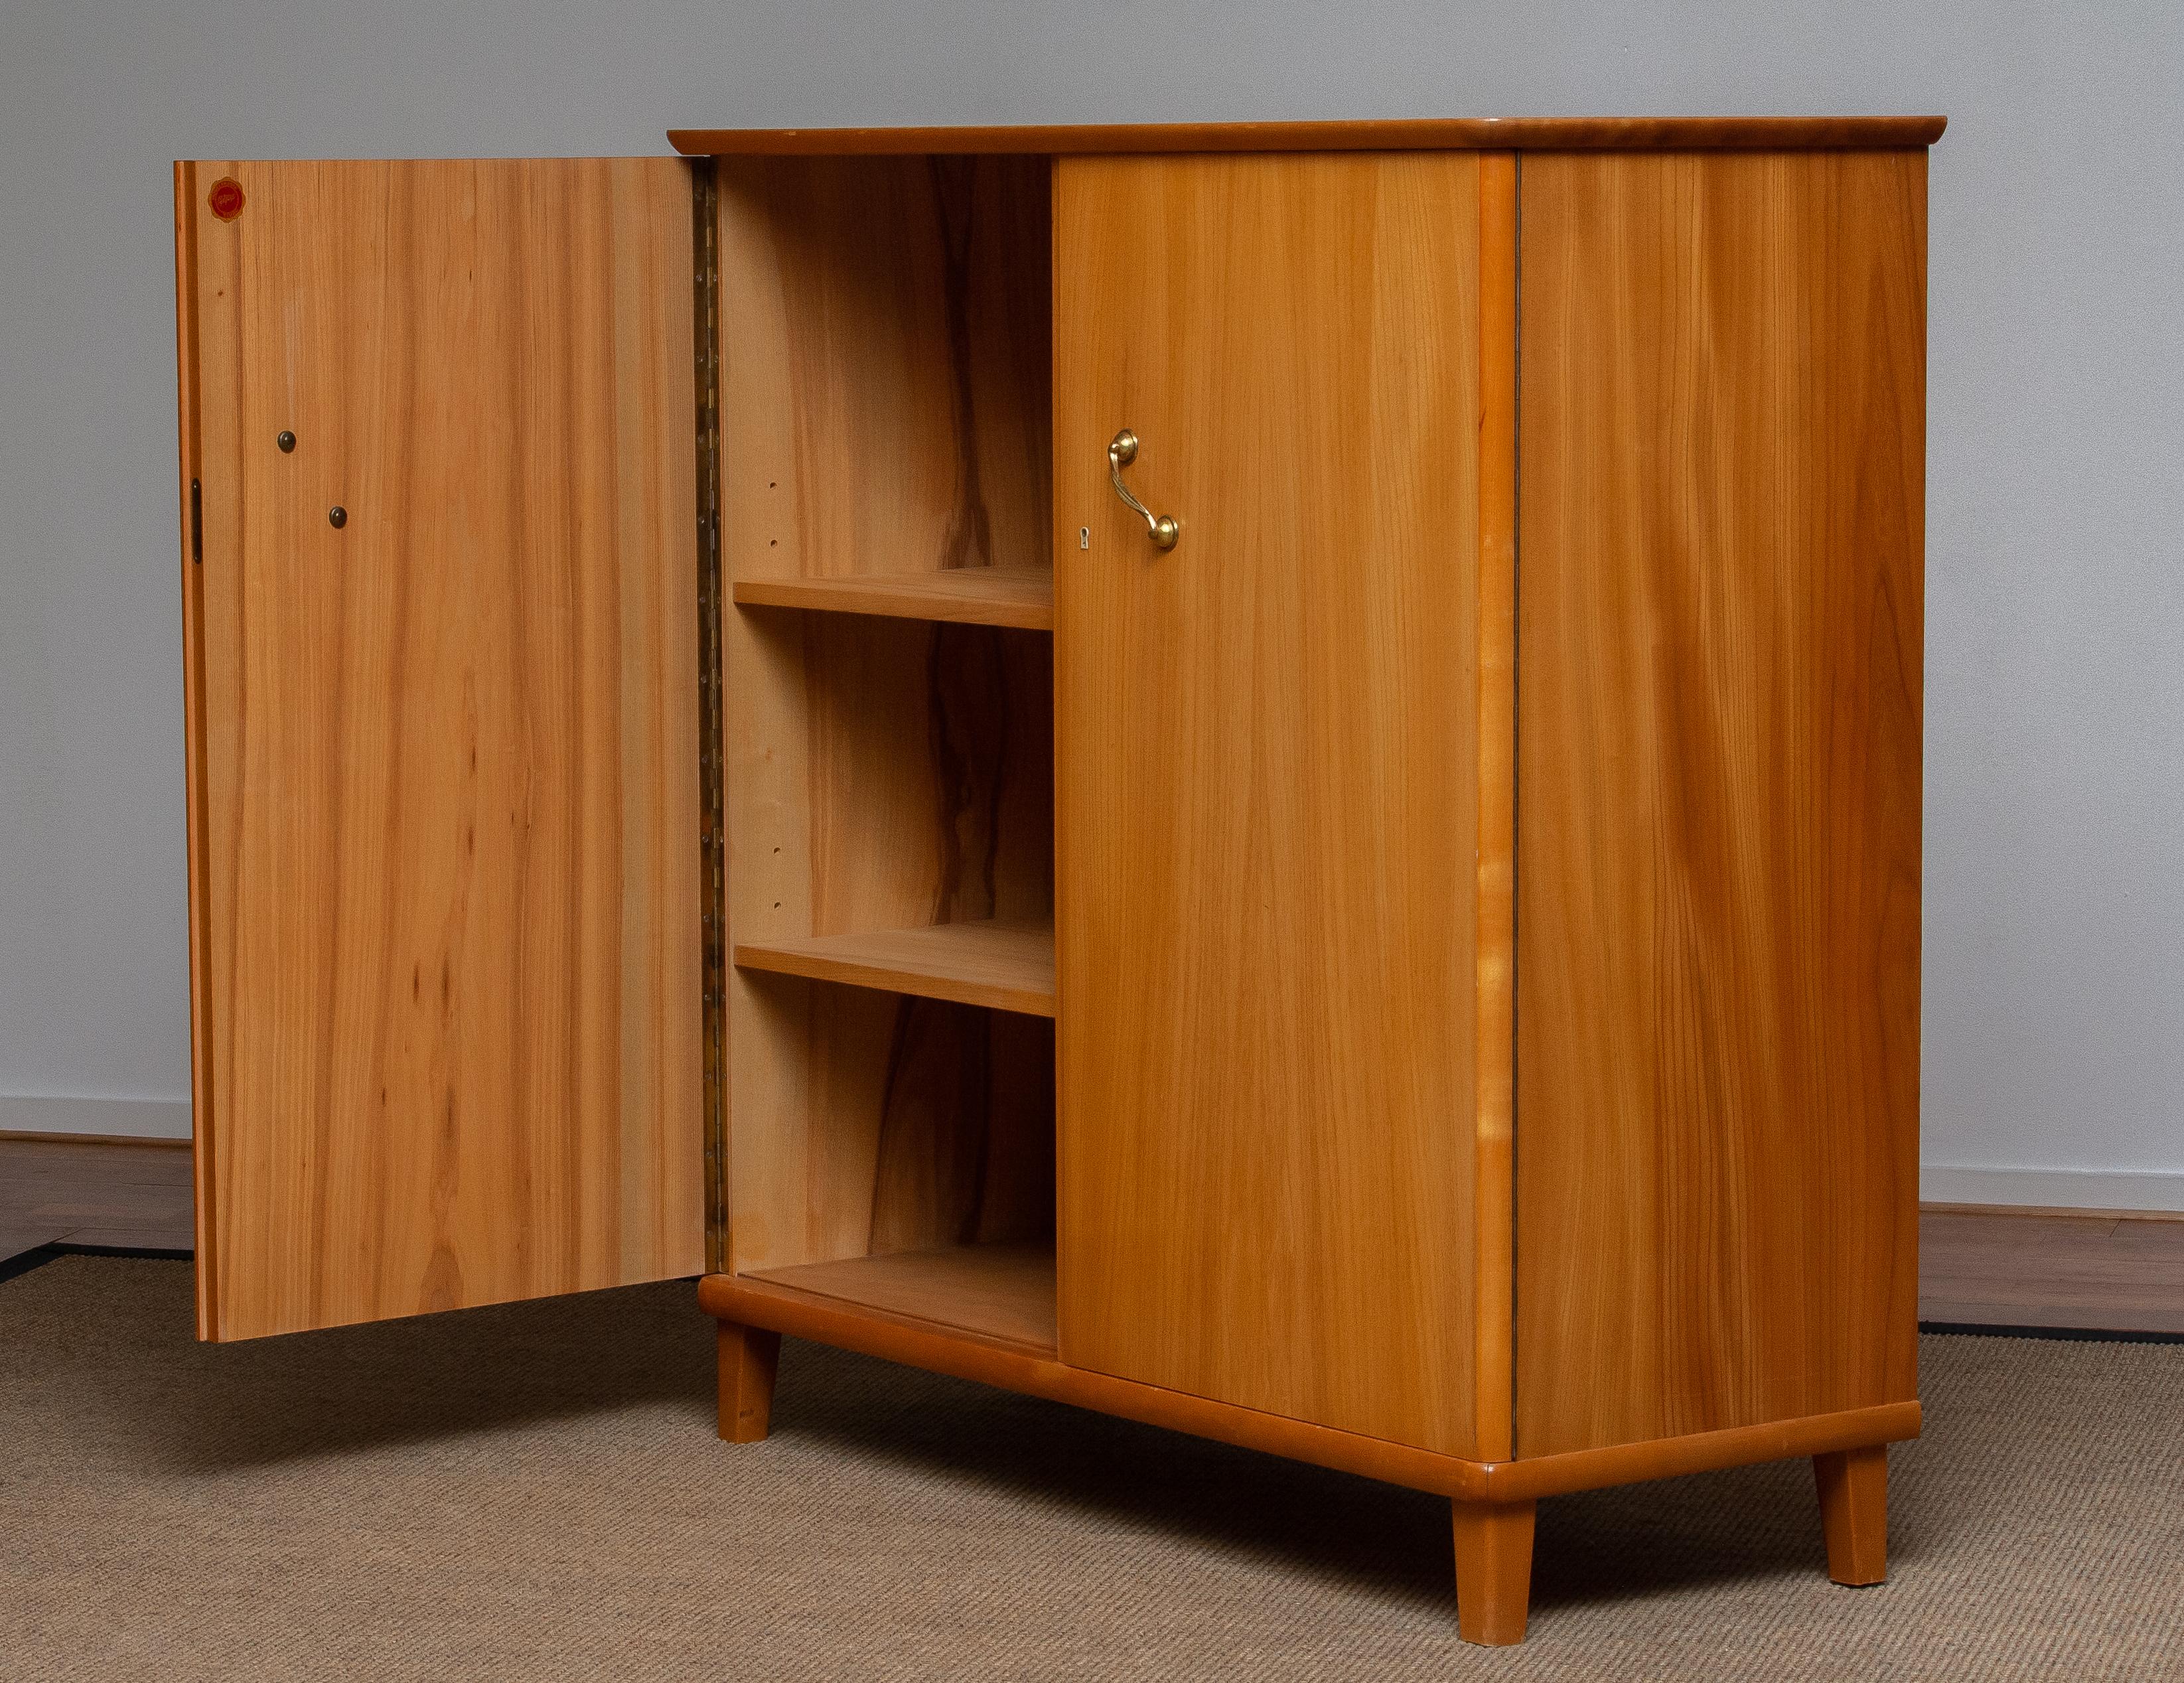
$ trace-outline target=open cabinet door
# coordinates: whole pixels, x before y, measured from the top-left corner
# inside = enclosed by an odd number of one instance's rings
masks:
[[[176,171],[189,775],[199,1333],[233,1340],[689,1274],[704,1267],[701,866],[691,175],[679,160],[181,164]]]

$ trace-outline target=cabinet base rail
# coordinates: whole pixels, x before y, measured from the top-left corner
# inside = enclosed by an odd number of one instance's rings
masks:
[[[1908,1401],[1642,1442],[1499,1463],[1474,1461],[1291,1419],[1063,1364],[1049,1351],[842,1302],[792,1287],[742,1277],[709,1274],[699,1281],[699,1305],[718,1320],[788,1335],[1470,1502],[1515,1502],[1768,1461],[1840,1453],[1916,1438],[1920,1430],[1920,1404]]]

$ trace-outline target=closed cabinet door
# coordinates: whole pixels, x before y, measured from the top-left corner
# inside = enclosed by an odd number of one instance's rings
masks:
[[[1474,154],[1066,159],[1055,197],[1059,1340],[1066,1363],[1240,1405],[1453,1453],[1474,1446],[1474,871],[1477,839],[1480,161]]]
[[[200,1332],[232,1339],[693,1273],[704,1266],[691,178],[677,161],[472,163],[192,163],[176,170],[183,471],[196,504],[184,568],[191,743],[191,874]]]

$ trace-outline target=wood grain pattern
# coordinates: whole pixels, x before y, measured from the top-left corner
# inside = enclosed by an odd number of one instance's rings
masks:
[[[1479,164],[1472,156],[1064,159],[1057,168],[1056,237],[1060,1306],[1062,1357],[1074,1366],[1451,1453],[1474,1444],[1472,1129],[1474,972],[1469,860],[1476,821]],[[1108,487],[1106,442],[1123,425],[1144,441],[1132,477],[1141,497],[1182,520],[1180,544],[1163,555]]]
[[[1478,554],[1476,573],[1476,835],[1474,879],[1474,1147],[1473,1237],[1475,1296],[1473,1455],[1502,1461],[1513,1454],[1514,1282],[1514,890],[1517,553],[1518,172],[1514,153],[1485,153],[1480,159]]]
[[[758,1278],[707,1275],[699,1280],[699,1307],[716,1317],[879,1357],[1468,1502],[1503,1503],[1769,1460],[1797,1458],[1917,1436],[1919,1406],[1911,1402],[1824,1417],[1530,1460],[1486,1463],[1251,1409],[1076,1367],[1010,1342]]]
[[[1527,1625],[1536,1503],[1529,1501],[1499,1504],[1457,1502],[1452,1505],[1452,1526],[1460,1635],[1464,1641],[1484,1646],[1511,1646],[1523,1642]]]
[[[1065,125],[670,130],[667,140],[677,151],[691,155],[838,155],[1037,153],[1061,154],[1443,150],[1673,150],[1910,148],[1927,146],[1941,137],[1947,119],[1938,116],[1871,117],[1620,118],[1529,118]]]
[[[986,919],[901,930],[871,931],[735,945],[733,961],[738,967],[1045,1017],[1054,1016],[1054,941],[1051,924]]]
[[[1052,1243],[967,1245],[804,1265],[750,1277],[915,1321],[967,1333],[1050,1357],[1056,1350],[1056,1263]]]
[[[1538,158],[1523,163],[1519,697],[1517,1454],[1526,1457],[1856,1408],[1915,1396],[1921,688],[1925,158],[1918,153]]]
[[[1049,518],[1048,190],[1044,161],[794,160],[722,169],[725,561],[735,588],[795,594],[808,586],[926,574],[953,593],[958,574],[1046,566]],[[1052,907],[1051,650],[1048,637],[983,626],[744,609],[725,628],[729,897],[733,938],[749,946],[982,919],[1047,921]],[[744,1270],[1052,1232],[1052,1043],[1050,1025],[935,1000],[737,974],[730,980],[730,1268]]]
[[[1047,566],[1050,450],[1048,170],[1045,159],[918,158],[738,159],[720,165],[723,315],[724,555],[731,579],[907,573],[996,566]]]
[[[231,1339],[673,1276],[702,1268],[690,206],[687,167],[675,162],[201,164],[196,181],[236,176],[248,205],[232,223],[191,207],[204,593],[189,660],[202,662],[203,829],[195,861],[209,1102],[197,1120],[211,1179],[203,1290],[211,1335]]]
[[[767,606],[1050,631],[1053,621],[1052,572],[1045,566],[982,566],[957,568],[933,573],[829,578],[771,578],[741,581],[733,586],[733,599],[740,606]]]
[[[1813,1458],[1830,1580],[1848,1586],[1867,1586],[1886,1580],[1886,1451],[1884,1445],[1819,1455]]]

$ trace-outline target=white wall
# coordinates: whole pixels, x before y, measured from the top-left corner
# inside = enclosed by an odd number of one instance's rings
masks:
[[[754,4],[718,0],[450,6],[443,0],[192,0],[154,8],[110,0],[9,0],[0,33],[0,1095],[166,1101],[131,1113],[153,1129],[187,1117],[187,1010],[168,160],[177,156],[616,153],[661,151],[666,126],[1562,114],[1930,112],[1952,118],[1932,166],[1925,1112],[1931,1195],[2184,1207],[2184,376],[2183,6],[1816,1],[1802,3],[1303,4]],[[0,1128],[34,1114],[0,1095]],[[111,1132],[126,1105],[82,1112]]]

